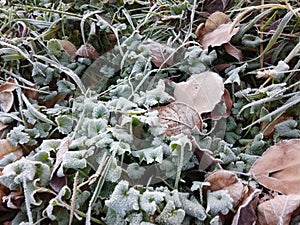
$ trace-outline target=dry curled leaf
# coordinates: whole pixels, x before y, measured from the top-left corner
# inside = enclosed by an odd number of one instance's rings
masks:
[[[166,133],[168,136],[180,134],[181,133],[190,134],[194,132],[196,133],[202,130],[202,120],[200,114],[193,108],[186,104],[182,103],[175,102],[168,105],[156,108],[159,114],[159,119],[161,124],[167,125],[167,128]]]
[[[271,147],[256,161],[250,170],[250,174],[257,182],[266,187],[272,190],[285,194],[300,194],[300,190],[299,186],[300,182],[300,139],[294,139],[290,140],[282,141]]]
[[[99,54],[96,50],[92,45],[87,43],[88,44],[81,45],[81,47],[76,51],[76,55],[79,56],[86,58],[96,59],[99,58]]]
[[[60,40],[60,45],[61,43],[62,48],[71,58],[75,59],[76,57],[76,53],[77,49],[75,45],[71,42],[67,40]]]
[[[237,33],[239,29],[234,27],[232,23],[227,15],[221,12],[216,12],[211,15],[208,18],[205,23],[206,24],[200,24],[197,28],[195,33],[197,38],[200,39],[200,42],[204,49],[208,49],[209,46],[220,46],[223,44],[229,43],[229,42],[233,36]],[[239,55],[237,50],[235,50],[234,53],[235,57]],[[231,48],[230,48],[228,53],[233,53],[233,49]]]
[[[211,72],[204,72],[202,73],[193,75],[188,78],[186,82],[182,82],[177,85],[174,90],[174,97],[177,102],[182,102],[188,105],[196,110],[200,114],[207,112],[211,112],[220,101],[224,93],[224,87],[223,80],[217,73]]]
[[[300,195],[277,195],[272,199],[264,202],[258,205],[257,210],[257,214],[258,218],[257,223],[260,225],[279,225],[277,224],[285,225],[289,225],[290,223],[293,212],[300,208]]]

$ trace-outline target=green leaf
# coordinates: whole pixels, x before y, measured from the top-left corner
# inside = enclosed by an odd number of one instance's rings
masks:
[[[71,117],[66,115],[63,115],[56,117],[55,120],[58,126],[58,130],[63,134],[69,134],[72,130],[73,126],[73,122]]]
[[[293,120],[286,120],[288,121],[284,121],[276,125],[275,128],[276,136],[287,138],[299,138],[300,136],[300,130],[296,128],[298,124],[297,121]]]
[[[49,52],[49,54],[56,56],[61,56],[62,52],[62,47],[60,43],[57,39],[52,39],[48,41],[47,44],[47,48]]]
[[[72,83],[64,79],[62,80],[57,81],[58,92],[62,95],[64,96],[66,95],[73,94],[76,89],[75,85]]]
[[[23,132],[25,129],[25,127],[21,125],[18,126],[13,128],[8,135],[7,139],[13,146],[17,146],[19,144],[25,144],[29,142],[30,138],[30,137],[27,133]]]

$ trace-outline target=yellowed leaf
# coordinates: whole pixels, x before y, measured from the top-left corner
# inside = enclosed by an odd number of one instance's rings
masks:
[[[250,175],[258,182],[262,185],[272,190],[274,190],[284,194],[300,194],[300,190],[299,186],[300,182],[300,139],[294,139],[292,140],[282,141],[271,147],[256,161],[250,170]]]
[[[296,211],[300,206],[300,195],[276,195],[275,198],[264,202],[258,205],[257,209],[257,213],[258,219],[257,221],[259,225],[279,225],[277,224],[285,225],[289,225],[291,220],[291,217],[294,211]]]
[[[202,73],[193,75],[188,78],[186,82],[182,82],[177,85],[174,90],[174,97],[177,102],[182,102],[197,110],[196,111],[200,114],[207,112],[211,112],[220,101],[224,93],[224,87],[223,80],[217,73],[211,72],[204,72]]]

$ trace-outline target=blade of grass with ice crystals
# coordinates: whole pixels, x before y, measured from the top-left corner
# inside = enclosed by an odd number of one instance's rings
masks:
[[[54,67],[56,68],[62,72],[66,74],[74,81],[81,91],[83,93],[87,92],[85,87],[80,79],[77,74],[76,74],[70,69],[48,58],[40,55],[35,55],[33,56],[44,61],[50,64]]]
[[[296,98],[292,100],[287,103],[286,103],[282,106],[278,108],[272,112],[260,118],[249,125],[246,127],[242,129],[244,130],[249,129],[250,127],[267,119],[273,116],[274,115],[278,114],[283,113],[288,109],[293,106],[299,103],[300,103],[300,92],[296,92],[294,96],[289,99]],[[294,97],[297,96],[298,94],[298,97]]]
[[[26,105],[28,110],[29,110],[30,113],[38,119],[46,123],[48,123],[55,126],[55,123],[53,122],[49,119],[43,114],[33,107],[33,106],[29,101],[27,97],[22,93],[22,95],[21,93],[22,99]]]

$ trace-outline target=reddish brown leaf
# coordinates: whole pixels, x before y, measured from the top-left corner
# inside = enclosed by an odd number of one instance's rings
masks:
[[[293,212],[300,208],[300,195],[278,195],[273,199],[269,200],[258,205],[257,210],[257,214],[258,218],[257,223],[260,225],[279,225],[277,224],[285,225],[289,225],[291,220],[291,216]]]
[[[19,145],[17,146],[16,147],[11,145],[8,140],[4,139],[3,139],[1,140],[0,141],[0,159],[1,159],[6,155],[10,153],[15,152],[21,151],[22,153],[22,150],[20,146]],[[19,154],[18,152],[17,154]]]
[[[88,44],[83,45],[76,51],[76,55],[86,58],[96,59],[99,58],[99,54],[96,50],[92,45],[87,43]]]
[[[255,179],[262,185],[272,190],[280,192],[284,194],[300,194],[300,190],[299,186],[300,182],[300,139],[295,139],[293,140],[282,141],[275,145],[271,147],[255,162],[250,171],[250,175]]]
[[[182,82],[178,84],[175,88],[174,92],[174,96],[177,102],[182,102],[188,105],[196,110],[200,114],[207,112],[211,112],[219,102],[220,102],[224,92],[224,87],[223,80],[217,73],[211,72],[204,72],[200,74],[191,75],[186,82]]]
[[[8,208],[15,209],[20,209],[21,206],[24,201],[24,197],[22,192],[16,191],[14,192],[10,192],[9,195],[5,196],[2,198],[4,203],[6,203],[6,205]]]
[[[243,59],[243,55],[241,51],[242,50],[237,49],[236,47],[229,43],[226,43],[224,46],[225,49],[227,53],[237,59],[238,61],[242,61]]]
[[[75,59],[76,57],[77,48],[76,47],[73,43],[67,40],[60,40],[60,43],[63,49],[71,58]]]
[[[202,129],[202,121],[201,117],[197,111],[193,108],[183,103],[174,102],[166,106],[164,106],[156,108],[156,109],[159,113],[159,119],[161,124],[163,124],[167,125],[167,129],[166,133],[168,136],[175,135],[182,133],[189,134],[194,132],[199,133]]]
[[[11,78],[8,78],[6,82],[8,83],[0,85],[0,92],[11,92],[15,90],[16,88],[16,86],[14,84],[14,79],[10,77]]]

